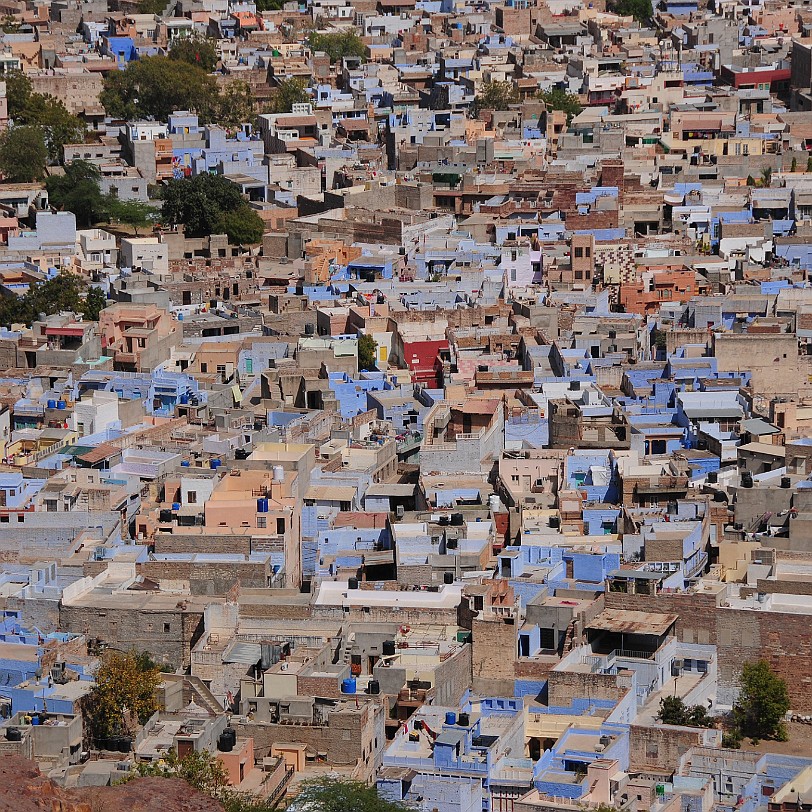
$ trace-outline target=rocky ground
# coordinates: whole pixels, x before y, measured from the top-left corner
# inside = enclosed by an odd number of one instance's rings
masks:
[[[4,756],[0,761],[0,812],[119,812],[124,809],[130,812],[211,812],[222,812],[222,806],[207,796],[190,788],[188,784],[178,779],[140,778],[122,785],[111,787],[64,790],[40,773],[35,764],[17,756]]]

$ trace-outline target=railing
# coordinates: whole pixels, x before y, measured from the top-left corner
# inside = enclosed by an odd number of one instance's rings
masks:
[[[267,798],[266,802],[268,806],[275,807],[285,794],[288,783],[295,772],[295,767],[290,767],[286,769],[285,774],[280,783]]]

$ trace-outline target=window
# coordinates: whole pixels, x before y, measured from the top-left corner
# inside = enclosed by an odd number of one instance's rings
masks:
[[[206,373],[208,372],[208,367],[207,363],[201,363],[201,372],[205,374]]]
[[[166,622],[163,625],[163,629],[164,633],[169,633],[170,631],[170,623]]]
[[[216,370],[217,374],[223,376],[225,376],[226,372],[226,366],[224,365],[217,365]]]
[[[257,527],[261,529],[267,528],[267,516],[257,516]]]
[[[575,258],[583,258],[583,248],[581,247],[576,247],[575,250]]]
[[[18,523],[22,523],[25,521],[25,517],[24,514],[21,513],[17,515],[17,521]]]
[[[285,518],[276,518],[276,531],[278,535],[284,535],[286,529],[285,526]]]
[[[197,496],[196,491],[189,491],[187,495],[187,504],[197,504]]]

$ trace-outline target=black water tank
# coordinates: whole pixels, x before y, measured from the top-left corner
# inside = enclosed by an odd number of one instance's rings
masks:
[[[786,489],[791,488],[791,477],[787,476],[782,476],[780,482],[780,487]]]
[[[718,471],[709,471],[707,477],[707,482],[710,484],[716,484],[718,481]]]
[[[728,498],[726,492],[721,490],[717,490],[714,494],[713,501],[716,502],[726,502]]]
[[[353,590],[357,590],[359,585],[358,579],[354,577],[348,578],[348,588]]]
[[[698,439],[696,445],[697,450],[708,450],[708,445],[707,440],[702,439]]]
[[[383,643],[382,650],[384,656],[391,656],[395,654],[396,648],[394,640],[385,640]]]
[[[171,510],[165,509],[161,509],[159,515],[159,521],[162,523],[168,523],[172,521],[173,515]]]
[[[454,574],[450,572],[445,572],[443,578],[444,584],[453,584],[454,582]]]
[[[234,744],[232,742],[230,737],[224,733],[219,736],[217,747],[219,751],[224,752],[232,752]]]
[[[576,380],[577,381],[570,381],[569,386],[569,390],[572,391],[579,391],[581,387],[580,386],[580,381]]]
[[[751,473],[747,471],[743,471],[741,475],[741,486],[744,488],[753,488],[753,478]]]
[[[557,515],[553,515],[548,518],[548,526],[551,528],[556,529],[560,527],[560,517]]]
[[[17,728],[11,727],[6,729],[6,738],[8,741],[17,742],[22,740],[22,732]]]
[[[447,550],[457,549],[458,545],[458,538],[448,538],[446,541],[446,546]]]
[[[237,734],[235,729],[229,726],[223,730],[223,735],[227,736],[231,742],[232,746],[236,744],[237,738]]]
[[[448,515],[441,515],[438,520],[439,525],[446,526],[450,524],[450,519]]]
[[[371,695],[376,695],[380,694],[380,684],[378,680],[372,680],[368,683],[368,693]]]
[[[458,723],[460,726],[467,727],[470,722],[470,718],[468,713],[460,713],[458,716]]]
[[[462,526],[464,522],[464,517],[462,513],[452,513],[450,519],[450,524],[453,526]]]

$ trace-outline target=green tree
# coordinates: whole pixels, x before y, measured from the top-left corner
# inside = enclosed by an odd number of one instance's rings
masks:
[[[226,812],[272,812],[273,808],[263,800],[254,795],[238,792],[228,785],[228,777],[223,765],[214,754],[207,751],[192,751],[179,759],[176,751],[172,748],[160,762],[140,763],[136,765],[136,775],[163,778],[180,778],[197,790],[207,794],[219,802]]]
[[[262,12],[264,11],[281,10],[287,0],[257,0],[256,5],[258,11]]]
[[[20,21],[11,14],[5,14],[0,21],[0,27],[4,33],[17,33],[20,29],[21,25]]]
[[[807,161],[807,166],[806,171],[808,172],[812,172],[812,156],[810,156]]]
[[[351,57],[364,58],[366,53],[366,47],[362,39],[353,31],[335,33],[326,33],[312,32],[308,38],[309,46],[313,52],[323,52],[328,55],[332,65],[345,57]]]
[[[250,207],[235,184],[220,175],[202,174],[195,177],[169,181],[162,194],[163,199],[162,214],[166,223],[183,224],[189,236],[203,236],[215,233],[227,233],[232,243],[243,244],[260,241],[263,229],[261,219]]]
[[[754,187],[756,184],[755,180],[752,175],[748,175],[746,179],[746,185],[749,187]]]
[[[567,92],[560,88],[553,88],[549,90],[540,92],[538,98],[544,103],[548,110],[559,110],[565,112],[567,117],[567,124],[569,125],[573,118],[581,112],[582,108],[578,96]]]
[[[0,137],[0,168],[6,181],[14,183],[27,183],[40,180],[44,176],[48,153],[43,133],[40,128],[29,126],[14,126],[6,130]]]
[[[664,724],[681,726],[700,727],[706,728],[713,726],[714,722],[703,705],[687,706],[680,697],[668,696],[661,699],[657,718]]]
[[[772,167],[768,166],[764,166],[761,171],[761,185],[766,188],[770,186],[771,182],[772,174]]]
[[[134,230],[137,236],[140,229],[149,227],[156,219],[157,211],[152,205],[136,200],[121,200],[117,198],[108,198],[106,202],[107,213],[110,220],[122,223],[131,226]]]
[[[733,708],[733,719],[737,730],[742,734],[756,739],[773,738],[780,740],[786,740],[786,730],[783,719],[790,706],[789,698],[786,682],[773,673],[768,662],[763,660],[745,663],[742,668],[741,677],[741,690],[738,699]]]
[[[41,283],[31,285],[23,296],[0,298],[0,323],[5,324],[20,323],[29,325],[42,314],[49,315],[63,311],[82,313],[88,308],[88,300],[82,294],[82,282],[76,275],[63,273]]]
[[[274,113],[287,113],[291,112],[293,105],[300,103],[307,103],[312,100],[307,92],[308,85],[304,80],[296,78],[281,81],[275,90],[267,107],[267,112]]]
[[[142,14],[151,14],[160,15],[164,11],[168,4],[168,0],[140,0],[138,7],[138,12]]]
[[[631,16],[637,21],[642,24],[646,24],[652,19],[653,13],[653,8],[651,0],[614,0],[609,7],[611,11],[621,16]]]
[[[484,83],[480,93],[473,99],[472,112],[477,116],[481,110],[503,111],[508,110],[511,105],[516,104],[520,101],[518,89],[511,81],[490,81]]]
[[[179,60],[198,67],[209,73],[213,71],[219,60],[217,48],[213,39],[194,35],[176,40],[169,51],[170,59]]]
[[[81,309],[84,318],[90,321],[98,321],[100,312],[106,307],[107,303],[105,293],[99,288],[90,286]]]
[[[106,209],[106,202],[100,188],[100,169],[95,165],[85,160],[77,160],[65,166],[64,175],[53,174],[45,181],[51,205],[58,210],[71,211],[76,217],[79,228],[87,228],[105,217]]]
[[[231,243],[237,245],[253,245],[261,242],[264,231],[264,223],[256,211],[246,204],[234,210],[224,212],[221,223],[221,230],[227,234]]]
[[[254,94],[248,83],[242,80],[237,80],[228,84],[219,95],[215,119],[217,123],[225,127],[236,127],[247,122],[251,122],[254,118]]]
[[[793,156],[791,163],[790,171],[793,173],[797,171],[797,158]]]
[[[358,343],[358,365],[359,371],[364,370],[374,370],[376,367],[377,351],[377,343],[371,335],[366,334],[359,336]]]
[[[177,110],[197,112],[204,120],[208,120],[216,108],[219,94],[215,78],[199,67],[183,61],[160,56],[154,56],[129,63],[124,71],[112,71],[106,76],[100,100],[108,114],[115,118],[127,119],[148,118],[165,121],[171,113]]]
[[[78,117],[71,114],[60,100],[48,95],[34,93],[29,96],[25,107],[19,112],[15,120],[17,123],[41,127],[43,132],[50,160],[55,163],[61,160],[64,145],[68,143],[82,143],[85,133],[85,125]]]
[[[304,782],[299,793],[289,807],[299,812],[370,812],[404,812],[407,808],[402,804],[386,800],[379,795],[375,788],[357,781],[337,780],[323,777]]]
[[[16,120],[17,116],[27,107],[30,98],[33,92],[31,83],[27,76],[19,70],[12,70],[3,74],[3,79],[6,84],[6,93],[8,113],[10,118]]]
[[[124,653],[108,650],[104,654],[95,675],[95,684],[83,705],[83,715],[92,735],[97,739],[120,733],[132,735],[136,723],[145,723],[157,708],[155,693],[161,681],[161,672],[148,655],[140,655],[133,652]]]

